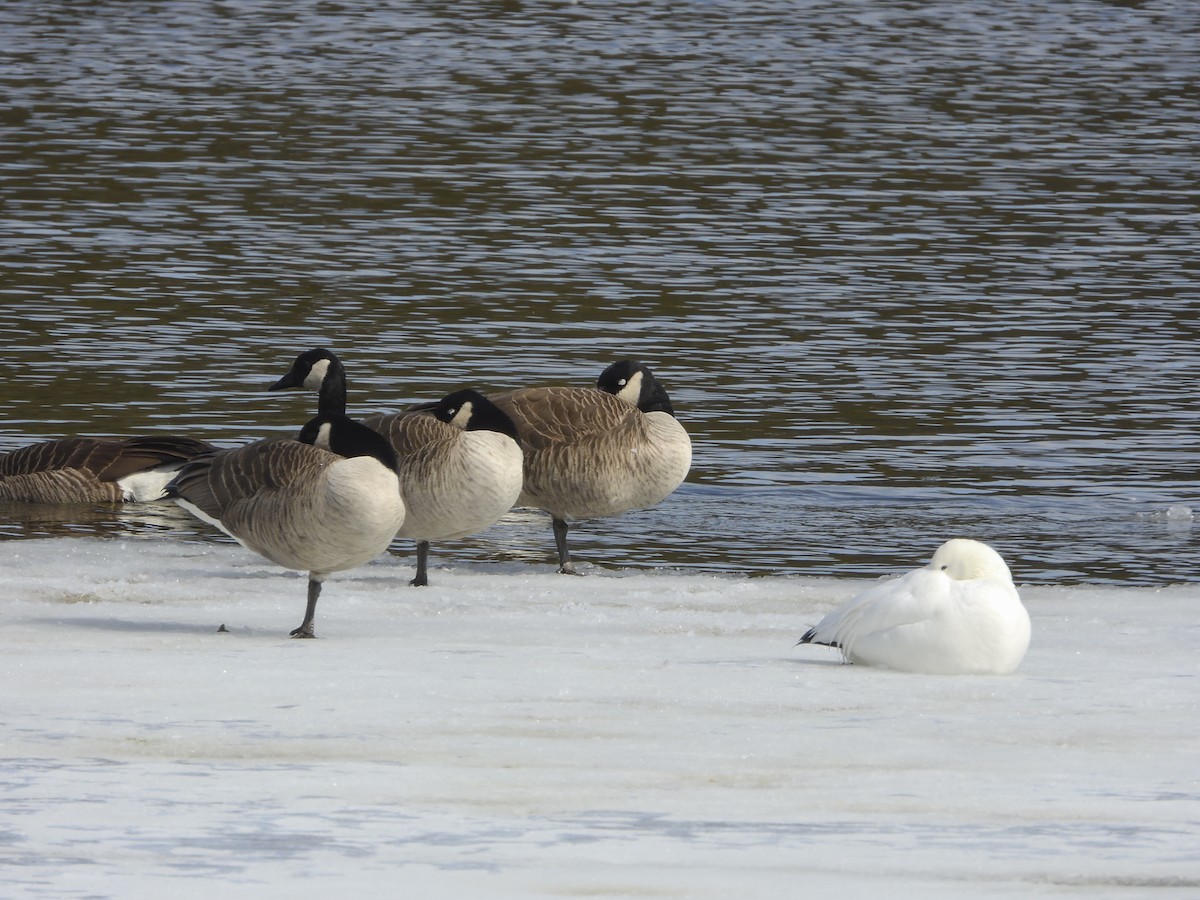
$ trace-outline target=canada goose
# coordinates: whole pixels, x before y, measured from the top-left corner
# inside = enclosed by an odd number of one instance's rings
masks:
[[[247,547],[282,567],[309,571],[307,605],[304,621],[290,635],[300,638],[314,638],[313,621],[322,583],[328,574],[362,565],[385,550],[405,517],[395,466],[395,454],[387,441],[374,431],[339,414],[319,415],[304,426],[297,440],[271,439],[199,456],[186,464],[166,489],[166,493],[199,518],[215,525]]]
[[[536,387],[489,395],[491,400],[513,420],[524,447],[524,485],[516,505],[540,508],[551,515],[561,573],[575,573],[568,546],[568,521],[604,517],[656,505],[674,491],[686,477],[691,463],[691,441],[676,417],[668,395],[647,366],[634,360],[622,360],[607,367],[599,377],[596,389],[573,387]]]
[[[940,546],[926,566],[871,587],[826,617],[802,636],[799,643],[823,644],[840,649],[845,661],[888,667],[896,670],[937,674],[1005,674],[1014,671],[1022,661],[1030,640],[1030,618],[1019,597],[1006,564],[996,551],[982,542],[955,538]]]
[[[521,489],[522,457],[512,421],[484,396],[472,390],[454,392],[435,403],[423,404],[402,412],[365,416],[361,422],[386,437],[396,452],[401,491],[408,513],[396,536],[417,541],[417,564],[412,586],[428,585],[428,558],[430,542],[460,538],[487,529],[511,509]],[[268,389],[273,390],[300,387],[318,391],[320,413],[345,412],[346,384],[344,367],[337,355],[322,347],[299,354],[290,371]]]
[[[198,454],[216,449],[204,441],[170,435],[150,435],[130,438],[105,438],[73,437],[36,443],[0,456],[0,499],[48,504],[140,501],[160,499],[165,485],[185,462]]]

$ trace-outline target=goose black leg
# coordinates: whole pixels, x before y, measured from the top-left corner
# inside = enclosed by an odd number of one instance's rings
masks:
[[[567,536],[569,526],[563,519],[552,518],[553,531],[558,552],[560,564],[558,572],[564,574],[578,574],[570,558]]]
[[[293,638],[315,638],[313,626],[317,601],[321,592],[322,584],[320,580],[310,576],[308,584],[307,605],[304,620],[300,626],[289,633]]]
[[[417,541],[417,562],[416,575],[410,582],[411,586],[428,586],[427,566],[430,543],[427,541]]]

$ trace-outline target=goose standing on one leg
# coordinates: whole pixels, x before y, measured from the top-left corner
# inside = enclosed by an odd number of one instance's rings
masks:
[[[313,623],[323,580],[330,573],[360,566],[384,551],[404,520],[405,512],[395,468],[396,456],[389,443],[373,430],[338,414],[318,416],[303,427],[298,440],[271,439],[199,456],[185,465],[165,491],[183,507],[226,532],[249,549],[286,568],[309,571],[306,618],[290,635],[301,638],[314,638]]]
[[[397,452],[402,491],[409,514],[396,536],[417,541],[417,567],[412,586],[428,585],[427,564],[430,542],[456,539],[487,529],[512,508],[522,486],[522,454],[513,422],[480,393],[470,389],[455,392],[434,403],[396,414],[374,414],[361,421],[387,438]]]
[[[461,538],[487,529],[511,509],[522,487],[522,455],[513,421],[486,398],[473,390],[452,393],[436,403],[426,404],[398,413],[369,415],[361,422],[384,436],[396,451],[401,490],[408,513],[396,536],[414,540],[417,546],[417,571],[411,585],[428,585],[428,556],[431,542]],[[344,366],[335,354],[322,347],[299,354],[290,371],[269,390],[301,387],[318,391],[320,413],[346,411],[346,384]]]
[[[103,438],[75,437],[39,442],[0,456],[0,500],[53,504],[104,502],[119,503],[162,499],[162,490],[182,465],[195,456],[215,449],[210,443],[190,438],[171,435],[148,435],[128,438]]]
[[[630,510],[652,507],[663,500],[683,482],[691,465],[691,441],[676,417],[667,393],[645,364],[624,359],[607,367],[599,377],[596,389],[573,387],[537,387],[490,395],[490,399],[514,421],[524,447],[524,485],[516,505],[539,508],[551,514],[560,572],[575,574],[568,545],[569,521],[612,516]]]
[[[869,588],[842,607],[829,614],[801,637],[799,643],[825,644],[839,649],[846,661],[886,667],[902,671],[938,674],[1007,674],[1017,669],[1030,643],[1030,618],[1019,597],[1006,564],[996,551],[982,542],[956,538],[941,545],[926,566]]]

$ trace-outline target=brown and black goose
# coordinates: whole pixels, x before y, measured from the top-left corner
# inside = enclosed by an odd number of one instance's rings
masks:
[[[396,536],[417,542],[417,563],[413,586],[428,585],[428,556],[431,542],[456,539],[485,530],[511,509],[521,489],[522,456],[513,422],[484,396],[470,389],[450,394],[438,401],[400,412],[365,416],[361,422],[386,437],[397,454],[400,484],[407,515]],[[317,391],[320,413],[344,413],[346,406],[346,382],[344,366],[336,354],[322,347],[300,354],[289,371],[269,389],[306,388]]]
[[[36,443],[0,456],[0,500],[53,504],[105,502],[115,503],[162,499],[163,489],[182,465],[195,456],[216,449],[205,441],[170,435],[152,435],[126,438],[73,437]]]
[[[691,439],[677,419],[670,399],[649,368],[635,360],[622,360],[607,367],[598,378],[597,389],[563,386],[526,388],[488,396],[514,422],[524,448],[524,484],[516,505],[542,509],[551,515],[561,573],[575,573],[568,546],[568,522],[610,516],[659,504],[681,484],[691,467]]]
[[[166,493],[199,518],[213,524],[251,550],[282,567],[310,572],[304,622],[290,633],[295,637],[312,638],[316,604],[326,575],[361,565],[385,551],[404,519],[405,512],[396,474],[394,450],[378,433],[341,415],[322,415],[305,424],[297,440],[270,439],[198,456],[185,465],[166,489]]]

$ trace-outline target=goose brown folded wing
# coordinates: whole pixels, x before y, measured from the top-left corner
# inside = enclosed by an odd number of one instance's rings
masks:
[[[489,396],[492,402],[512,418],[524,444],[532,450],[543,450],[553,445],[609,434],[615,429],[637,427],[637,411],[613,395],[593,389],[572,387],[540,387],[523,389]]]
[[[219,451],[194,458],[181,469],[173,483],[173,491],[206,514],[221,520],[234,505],[266,490],[277,490],[302,481],[315,479],[326,466],[341,457],[327,451],[290,440],[280,439],[256,442],[239,448]]]

